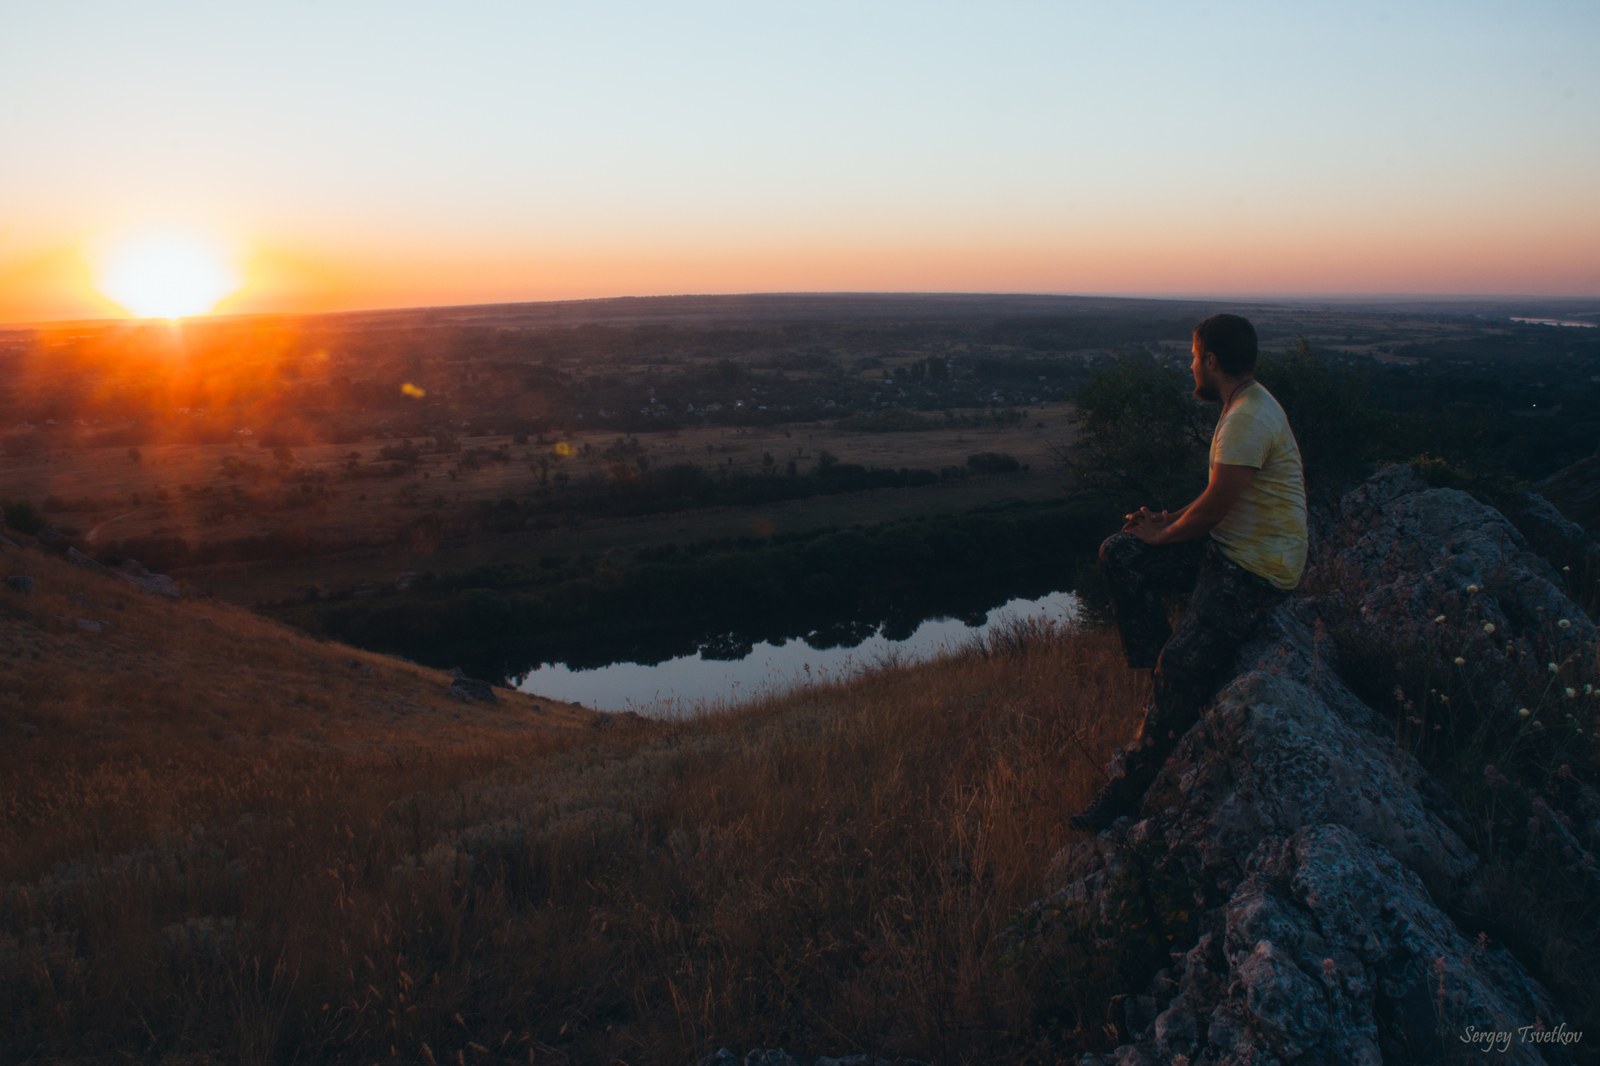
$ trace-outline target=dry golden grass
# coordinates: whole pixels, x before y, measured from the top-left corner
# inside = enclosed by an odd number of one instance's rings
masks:
[[[463,704],[446,695],[451,678],[439,671],[337,644],[320,643],[284,627],[214,601],[144,596],[129,582],[76,567],[33,550],[0,550],[0,575],[31,574],[38,584],[30,597],[0,586],[0,770],[5,785],[0,830],[0,877],[35,877],[46,865],[92,851],[117,851],[153,834],[261,808],[307,775],[373,773],[383,768],[454,759],[473,766],[499,761],[510,751],[540,751],[587,726],[594,714],[580,708],[502,689],[499,704]],[[83,629],[79,619],[102,624],[99,633]]]
[[[231,762],[206,717],[214,707],[271,704],[301,721],[368,723],[361,683],[315,661],[281,629],[236,615],[202,624],[199,604],[147,605],[168,613],[174,658],[211,665],[212,685],[185,684],[162,720],[155,702],[139,702],[123,736],[91,741],[135,803],[113,798],[92,771],[52,774],[46,758],[6,754],[8,870],[0,916],[0,1056],[81,1060],[688,1063],[710,1048],[781,1044],[808,1053],[877,1050],[951,1063],[1043,1060],[1031,989],[997,963],[995,941],[1014,910],[1040,894],[1050,859],[1073,835],[1064,820],[1093,794],[1107,750],[1131,732],[1146,680],[1124,668],[1113,637],[1099,632],[1017,632],[987,648],[790,692],[696,721],[560,734],[430,716],[433,741],[391,753],[352,724],[327,754],[286,728]],[[72,756],[102,706],[123,706],[127,683],[78,649],[95,673],[24,748]],[[327,712],[294,710],[290,671],[323,680]],[[53,655],[85,647],[91,638],[47,632],[31,638]]]

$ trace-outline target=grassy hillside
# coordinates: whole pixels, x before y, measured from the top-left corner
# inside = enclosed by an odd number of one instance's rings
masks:
[[[216,601],[149,596],[114,575],[90,572],[34,550],[0,549],[0,577],[22,574],[36,579],[30,596],[0,585],[0,772],[5,785],[0,837],[0,873],[8,882],[35,877],[55,863],[139,846],[153,835],[272,809],[326,782],[353,779],[426,787],[446,765],[463,771],[544,749],[586,729],[595,716],[583,709],[501,689],[499,702],[464,704],[446,695],[451,678],[438,671],[311,638]]]
[[[1106,1019],[1043,1013],[1032,988],[998,963],[995,936],[1048,879],[1048,861],[1071,834],[1064,820],[1093,793],[1107,750],[1131,731],[1144,688],[1105,633],[1016,631],[942,660],[804,688],[696,722],[593,725],[587,712],[514,697],[490,708],[447,701],[443,674],[322,643],[208,602],[154,602],[32,552],[6,551],[0,565],[39,578],[31,598],[1,589],[0,728],[6,730],[0,954],[0,1057],[12,1060],[688,1063],[710,1047],[779,1044],[810,1053],[898,1052],[946,1062],[1035,1059],[1047,1027],[1098,1042]],[[78,629],[77,616],[109,620],[101,634]]]

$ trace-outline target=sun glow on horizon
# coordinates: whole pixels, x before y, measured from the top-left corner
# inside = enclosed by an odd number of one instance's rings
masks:
[[[239,291],[243,285],[239,272],[219,245],[200,236],[179,231],[163,230],[139,234],[115,245],[100,261],[94,284],[101,294],[136,317],[173,319],[210,313],[225,298]]]

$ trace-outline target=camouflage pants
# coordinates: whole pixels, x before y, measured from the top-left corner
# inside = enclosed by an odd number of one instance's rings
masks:
[[[1234,657],[1261,617],[1289,596],[1266,581],[1227,560],[1209,537],[1173,545],[1150,546],[1128,532],[1109,537],[1100,548],[1100,563],[1111,593],[1111,603],[1130,668],[1154,667],[1153,688],[1138,739],[1115,758],[1113,777],[1124,776],[1124,785],[1142,794],[1176,743],[1198,719],[1199,712],[1229,677]],[[1175,630],[1169,625],[1162,595],[1191,592],[1190,602]]]

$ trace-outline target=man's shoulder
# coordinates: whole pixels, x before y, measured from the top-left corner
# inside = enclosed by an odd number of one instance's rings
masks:
[[[1234,409],[1230,411],[1226,421],[1231,424],[1236,422],[1241,429],[1248,426],[1270,431],[1287,428],[1288,422],[1286,413],[1281,405],[1266,387],[1256,382],[1241,395]]]
[[[1241,398],[1251,405],[1256,411],[1271,411],[1282,415],[1283,409],[1280,403],[1267,387],[1258,381],[1254,381],[1252,387],[1246,390]]]

